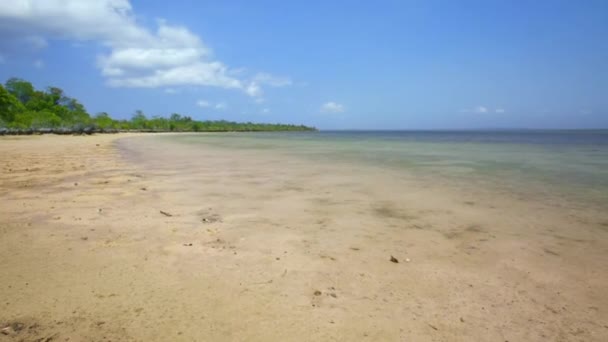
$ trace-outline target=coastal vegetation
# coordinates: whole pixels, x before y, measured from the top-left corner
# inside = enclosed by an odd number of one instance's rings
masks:
[[[0,84],[0,134],[18,134],[51,133],[61,134],[84,133],[132,131],[149,132],[216,132],[239,131],[308,131],[316,129],[302,125],[255,123],[249,122],[241,123],[222,120],[216,121],[201,121],[193,119],[189,116],[174,113],[167,117],[158,116],[148,117],[140,110],[135,111],[130,120],[120,120],[112,118],[107,112],[101,112],[91,116],[77,99],[67,96],[63,90],[57,87],[50,86],[44,90],[38,90],[28,81],[17,78],[10,78],[4,85]]]

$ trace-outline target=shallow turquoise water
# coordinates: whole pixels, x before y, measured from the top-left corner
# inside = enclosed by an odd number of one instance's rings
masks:
[[[339,131],[292,133],[229,133],[168,136],[167,138],[190,144],[208,144],[219,148],[257,150],[261,152],[278,152],[316,160],[348,162],[354,166],[363,164],[391,168],[430,177],[440,177],[445,180],[481,182],[503,188],[540,191],[567,196],[577,200],[586,199],[603,204],[608,204],[608,130],[591,131],[381,131]]]

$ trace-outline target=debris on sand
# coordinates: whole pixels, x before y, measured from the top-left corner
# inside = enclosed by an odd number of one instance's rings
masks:
[[[164,215],[165,216],[170,217],[174,216],[173,215],[169,213],[162,210],[160,210],[160,213]]]
[[[25,328],[25,324],[19,322],[16,322],[12,323],[7,326],[3,327],[0,331],[3,335],[11,335],[15,334],[19,332]]]
[[[208,217],[204,217],[200,220],[204,223],[210,223],[221,222],[221,217],[220,219],[219,215],[212,215]]]
[[[147,191],[147,188],[145,187],[141,187],[140,190],[145,191]]]
[[[207,208],[209,209],[204,209],[199,211],[198,214],[201,219],[201,222],[207,224],[219,222],[222,222],[222,218],[219,214],[215,213],[214,213],[212,208]]]
[[[321,291],[317,290],[315,290],[314,293],[315,296],[319,296],[323,293]]]
[[[183,246],[194,246],[192,245],[194,244],[190,243],[185,244],[187,243],[183,244]]]
[[[399,263],[399,260],[393,256],[391,254],[390,259],[390,261],[394,263]]]

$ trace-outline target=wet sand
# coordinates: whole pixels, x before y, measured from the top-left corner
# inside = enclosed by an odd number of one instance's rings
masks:
[[[361,341],[608,341],[608,211],[595,207],[527,198],[480,189],[438,186],[389,170],[336,163],[317,163],[284,155],[187,146],[150,136],[103,135],[84,137],[41,136],[0,138],[0,325],[0,341],[285,341]]]

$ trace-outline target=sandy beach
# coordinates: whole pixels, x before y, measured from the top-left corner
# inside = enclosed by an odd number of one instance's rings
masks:
[[[479,189],[453,188],[421,182],[415,177],[373,167],[356,169],[340,163],[315,163],[286,155],[189,147],[159,139],[153,135],[117,135],[0,137],[0,341],[607,341],[608,333],[608,212],[597,207],[577,206]]]

